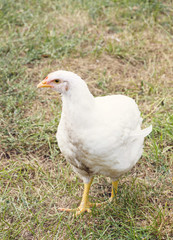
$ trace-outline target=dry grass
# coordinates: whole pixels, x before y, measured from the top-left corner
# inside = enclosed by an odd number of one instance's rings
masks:
[[[0,11],[1,25],[0,75],[2,90],[0,98],[1,104],[0,187],[0,239],[6,239],[124,239],[171,239],[173,235],[172,228],[173,219],[171,206],[171,202],[173,198],[171,177],[173,156],[172,152],[173,130],[172,99],[173,51],[173,10],[171,1],[141,1],[133,0],[113,1],[109,0],[99,1],[50,1],[45,0],[13,3],[13,1],[2,2]],[[81,182],[68,165],[59,150],[56,141],[55,135],[61,112],[61,102],[58,95],[49,91],[36,91],[36,85],[47,73],[59,69],[70,70],[80,75],[88,84],[91,91],[95,96],[119,93],[128,95],[136,100],[143,114],[144,126],[153,125],[153,133],[145,140],[145,150],[143,156],[133,170],[121,179],[118,192],[117,202],[100,209],[93,209],[92,214],[86,214],[77,218],[70,214],[61,213],[57,211],[58,207],[68,206],[75,207],[80,201],[83,186]],[[91,190],[91,200],[96,201],[103,201],[108,198],[111,186],[108,178],[96,177]]]

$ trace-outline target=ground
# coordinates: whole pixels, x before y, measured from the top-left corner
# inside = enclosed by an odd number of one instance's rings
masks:
[[[85,1],[70,0],[14,1],[10,0],[0,2],[0,80],[1,90],[0,99],[1,105],[0,114],[1,118],[0,133],[0,238],[5,240],[10,239],[88,239],[137,239],[154,240],[171,239],[173,216],[171,209],[172,189],[171,177],[172,167],[173,117],[172,100],[173,92],[171,88],[173,72],[173,8],[172,1],[142,0],[121,0]],[[37,90],[36,85],[50,72],[60,69],[70,70],[80,75],[87,83],[93,95],[98,96],[118,93],[127,95],[135,99],[138,104],[144,118],[143,127],[153,124],[153,132],[146,138],[143,156],[135,167],[130,172],[120,179],[117,200],[99,209],[93,208],[91,214],[87,213],[76,218],[72,213],[64,213],[56,211],[58,207],[75,207],[79,204],[83,189],[83,184],[66,162],[59,150],[55,136],[61,113],[61,99],[57,94],[48,90]],[[90,194],[91,202],[104,201],[108,199],[111,189],[110,179],[99,176],[94,179]]]

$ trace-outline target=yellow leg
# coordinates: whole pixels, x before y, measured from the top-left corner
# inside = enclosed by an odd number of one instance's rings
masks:
[[[118,181],[113,181],[112,184],[112,189],[111,196],[109,200],[110,202],[116,197],[118,188]]]
[[[77,210],[76,213],[76,215],[78,215],[86,211],[89,212],[91,212],[90,207],[94,205],[93,204],[89,202],[89,192],[93,179],[93,177],[89,183],[85,183],[84,186],[84,190],[81,202],[79,206],[76,210]]]
[[[89,212],[91,212],[90,207],[97,206],[95,207],[99,207],[103,205],[109,203],[107,202],[112,202],[113,198],[116,196],[118,187],[118,181],[116,181],[112,182],[112,190],[110,199],[108,201],[100,203],[90,203],[89,200],[89,192],[93,179],[93,177],[90,182],[84,184],[84,190],[81,202],[78,208],[73,209],[61,208],[57,209],[61,211],[72,212],[76,212],[76,215],[80,215],[82,213],[86,211]]]
[[[111,203],[116,196],[117,195],[118,185],[118,181],[113,181],[112,183],[112,187],[111,196],[107,201],[100,203],[99,203],[95,206],[101,206],[108,203]]]
[[[60,208],[57,210],[69,212],[73,211],[77,213],[75,214],[78,215],[86,211],[89,212],[91,212],[90,207],[94,205],[95,205],[97,204],[93,204],[89,202],[89,192],[93,179],[93,177],[89,183],[85,183],[84,186],[84,190],[81,202],[78,208],[73,209],[61,208]]]

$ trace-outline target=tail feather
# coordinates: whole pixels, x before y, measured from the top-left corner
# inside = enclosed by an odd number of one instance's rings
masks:
[[[137,136],[141,137],[145,137],[151,133],[152,129],[152,125],[150,125],[150,126],[142,130],[139,130],[133,134],[133,137],[137,137]]]

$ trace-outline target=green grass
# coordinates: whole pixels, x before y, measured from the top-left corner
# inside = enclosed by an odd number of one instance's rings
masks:
[[[53,0],[31,1],[2,1],[0,3],[0,72],[0,116],[1,120],[0,129],[0,239],[45,239],[115,239],[122,240],[126,239],[153,240],[171,239],[173,233],[171,203],[173,199],[171,176],[173,156],[172,152],[173,132],[172,86],[173,64],[173,6],[171,1],[143,0],[128,0],[118,1],[109,0],[97,1],[73,0],[57,1]],[[136,100],[143,115],[144,121],[144,126],[153,125],[153,130],[150,136],[146,139],[144,152],[143,156],[133,170],[121,178],[116,202],[99,209],[93,208],[92,213],[75,218],[72,214],[57,212],[57,207],[76,207],[80,200],[82,193],[83,185],[81,181],[73,172],[59,151],[55,136],[61,113],[61,102],[58,95],[50,91],[36,89],[36,85],[50,72],[59,69],[70,70],[77,73],[86,80],[91,91],[95,96],[119,93],[128,95]],[[108,178],[95,177],[91,190],[91,198],[94,202],[107,200],[111,189]]]

